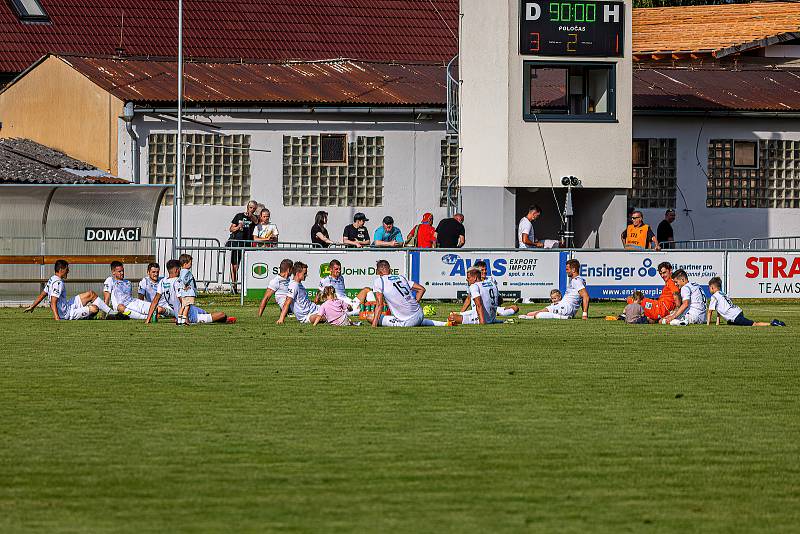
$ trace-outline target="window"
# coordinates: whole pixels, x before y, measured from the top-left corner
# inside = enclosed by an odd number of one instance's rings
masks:
[[[347,164],[347,144],[346,135],[342,134],[325,134],[320,137],[321,151],[321,164]]]
[[[311,135],[300,137],[283,136],[283,205],[288,206],[316,206],[369,207],[382,206],[384,169],[384,137],[359,137],[355,142],[346,144],[346,162],[338,165],[325,163],[323,159],[324,140],[328,136]],[[338,136],[344,140],[344,136]]]
[[[629,204],[637,209],[656,208],[664,209],[669,208],[674,208],[676,204],[677,180],[676,151],[676,138],[654,138],[652,139],[635,139],[633,145],[633,172],[632,189],[628,192]]]
[[[524,69],[525,74],[524,119],[528,121],[564,121],[569,120],[592,121],[613,121],[615,116],[615,72],[613,64],[591,63],[550,63],[526,62]]]
[[[749,146],[738,149],[739,161],[743,164],[753,164],[745,167],[737,165],[737,145],[741,141],[725,140],[709,140],[707,188],[707,206],[713,208],[800,208],[800,141],[784,140],[766,140],[741,142],[755,145],[755,161],[748,159]]]
[[[452,207],[457,209],[460,189],[459,170],[459,148],[457,136],[450,135],[441,141],[441,172],[440,207]]]
[[[755,168],[758,166],[757,150],[757,142],[753,141],[734,141],[733,146],[733,151],[734,167]]]
[[[50,20],[48,16],[42,7],[38,0],[11,0],[11,3],[19,19],[24,22],[49,22]]]
[[[250,199],[250,135],[184,134],[184,205],[213,205],[242,206]],[[176,134],[150,134],[148,138],[149,164],[149,182],[155,184],[174,184],[176,169]],[[165,196],[165,204],[170,206],[173,202],[174,192],[170,189]]]

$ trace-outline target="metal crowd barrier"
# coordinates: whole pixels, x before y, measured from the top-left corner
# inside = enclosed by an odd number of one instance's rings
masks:
[[[765,250],[788,249],[796,249],[800,248],[800,236],[787,236],[785,237],[777,237],[755,238],[750,241],[748,248],[754,250]]]
[[[742,239],[736,238],[724,238],[720,239],[692,240],[685,240],[659,243],[663,250],[741,250],[746,249],[745,245]]]

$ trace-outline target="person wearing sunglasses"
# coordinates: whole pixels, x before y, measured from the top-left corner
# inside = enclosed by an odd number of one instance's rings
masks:
[[[632,211],[631,218],[631,222],[621,234],[621,238],[623,246],[626,250],[644,250],[650,248],[659,251],[660,247],[656,237],[650,226],[644,223],[642,211]]]

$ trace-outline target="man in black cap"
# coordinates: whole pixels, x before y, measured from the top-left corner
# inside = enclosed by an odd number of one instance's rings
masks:
[[[358,248],[370,246],[371,243],[369,233],[365,225],[368,220],[365,214],[361,212],[355,214],[353,224],[349,225],[344,228],[342,242],[344,246]]]
[[[374,235],[373,246],[378,247],[402,247],[404,243],[403,237],[401,232],[398,228],[394,226],[394,220],[390,215],[383,218],[383,225],[376,230]]]

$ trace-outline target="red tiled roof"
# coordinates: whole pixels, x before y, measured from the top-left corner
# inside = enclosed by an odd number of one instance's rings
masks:
[[[447,63],[457,52],[458,0],[184,0],[184,49],[186,58],[242,59],[279,61],[348,58],[376,61]],[[126,55],[175,57],[177,53],[177,0],[39,0],[51,20],[50,24],[22,24],[7,1],[0,1],[0,72],[20,72],[47,53],[68,53],[84,55],[113,55],[120,42],[120,28],[124,25],[122,43]]]
[[[340,105],[444,105],[446,90],[446,66],[425,64],[419,65],[374,63],[346,60],[308,63],[259,64],[247,63],[185,63],[185,101],[197,103],[320,103]],[[143,103],[176,102],[177,64],[172,61],[77,57],[60,57],[96,84],[122,100]]]

